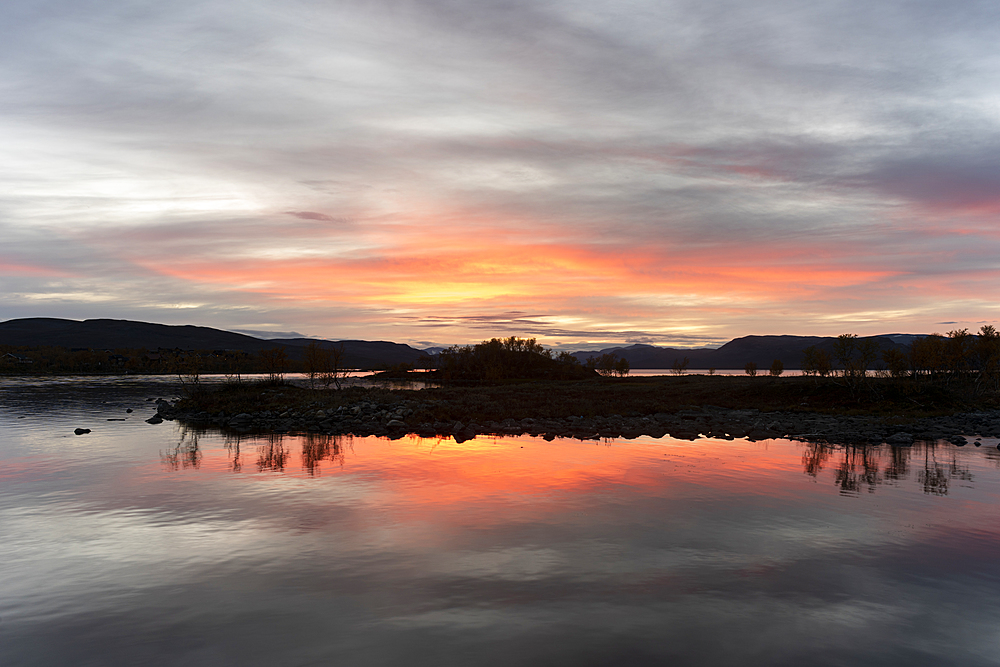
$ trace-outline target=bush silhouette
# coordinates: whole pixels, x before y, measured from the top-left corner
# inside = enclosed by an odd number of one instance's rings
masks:
[[[505,339],[494,338],[472,346],[454,346],[440,353],[437,376],[447,381],[495,382],[516,379],[579,379],[595,375],[595,370],[583,367],[574,356],[564,353],[554,356],[551,350],[545,348],[532,339],[510,337]]]

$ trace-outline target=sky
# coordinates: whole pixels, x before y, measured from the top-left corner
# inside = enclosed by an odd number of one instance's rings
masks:
[[[0,9],[0,320],[26,317],[113,318],[347,339],[390,340],[426,347],[518,334],[562,350],[639,343],[681,347],[715,346],[744,334],[818,335],[943,332],[1000,323],[1000,4],[992,1],[717,1],[271,0],[217,1],[7,0]]]

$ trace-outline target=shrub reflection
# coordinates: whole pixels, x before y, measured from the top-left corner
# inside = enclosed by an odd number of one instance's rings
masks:
[[[203,456],[199,446],[199,438],[202,433],[198,431],[189,429],[182,429],[178,443],[170,450],[160,453],[161,461],[168,470],[175,470],[191,468],[199,468]]]
[[[959,449],[948,443],[924,442],[907,447],[813,443],[800,443],[803,472],[813,478],[829,475],[835,487],[843,495],[859,495],[863,490],[873,494],[880,485],[898,485],[909,479],[914,479],[925,494],[945,497],[954,484],[972,485],[974,477],[968,466],[959,460]],[[291,463],[295,442],[300,446],[301,469],[311,477],[321,474],[323,461],[345,466],[345,451],[353,442],[352,436],[311,433],[291,435],[279,433],[260,435],[229,433],[224,442],[227,466],[231,472],[241,472],[246,462],[244,448],[250,446],[256,472],[285,473]],[[160,455],[163,464],[168,470],[199,469],[204,458],[198,440],[208,429],[182,428],[177,445]],[[991,449],[982,453],[1000,467],[1000,452]],[[607,440],[604,444],[611,447],[613,440]]]
[[[958,462],[956,449],[950,445],[941,446],[936,443],[926,443],[906,448],[840,445],[820,443],[810,443],[805,445],[802,457],[804,473],[816,478],[824,468],[833,465],[834,481],[842,494],[855,495],[865,490],[872,494],[880,484],[894,484],[909,477],[913,468],[918,466],[916,478],[925,494],[944,496],[948,494],[950,484],[953,480],[972,482],[974,477],[967,467]]]
[[[285,472],[292,455],[292,447],[286,434],[274,433],[265,435],[252,435],[232,434],[228,435],[224,444],[231,472],[239,472],[243,470],[243,445],[248,444],[256,447],[255,467],[258,472]],[[321,463],[326,460],[343,466],[344,462],[345,441],[351,436],[317,434],[293,435],[291,439],[301,442],[301,466],[311,477],[321,473]]]

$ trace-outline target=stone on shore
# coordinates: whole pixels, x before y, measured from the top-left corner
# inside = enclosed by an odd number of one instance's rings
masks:
[[[580,415],[559,415],[533,414],[529,406],[522,413],[496,422],[473,412],[459,421],[455,417],[463,413],[459,402],[407,400],[379,400],[367,399],[331,408],[316,402],[303,405],[276,405],[232,415],[220,410],[205,413],[202,406],[180,403],[180,408],[162,399],[156,400],[157,414],[149,423],[175,419],[192,424],[211,424],[238,432],[321,433],[329,435],[382,436],[397,438],[408,433],[426,437],[453,437],[460,442],[484,435],[495,437],[527,435],[549,439],[557,438],[597,439],[671,436],[677,439],[692,440],[704,437],[729,440],[746,438],[751,441],[783,438],[831,444],[910,446],[919,441],[948,440],[958,446],[968,442],[961,433],[983,437],[1000,437],[1000,409],[933,417],[893,418],[892,423],[876,415],[838,415],[801,411],[762,412],[756,409],[733,409],[714,406],[687,406],[674,412]]]

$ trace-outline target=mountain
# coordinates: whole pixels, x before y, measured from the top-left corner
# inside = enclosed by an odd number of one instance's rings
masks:
[[[306,346],[313,342],[325,347],[343,345],[346,354],[345,365],[356,368],[376,368],[403,363],[413,363],[425,355],[424,351],[394,342],[353,340],[333,341],[297,337],[266,340],[248,335],[193,325],[177,326],[124,320],[96,319],[82,321],[54,318],[27,318],[0,322],[0,345],[104,349],[127,348],[202,350],[242,350],[250,354],[280,345],[292,360],[303,360]],[[813,345],[832,354],[835,337],[783,336],[747,336],[735,339],[716,349],[687,349],[665,348],[642,344],[573,353],[581,361],[610,352],[627,359],[632,368],[671,368],[675,360],[689,359],[689,369],[741,369],[752,360],[763,372],[778,358],[788,370],[800,368],[804,349]],[[889,334],[875,337],[882,349],[893,348],[906,349],[917,334]]]
[[[642,344],[591,351],[576,352],[572,355],[585,362],[587,358],[607,353],[613,353],[628,360],[632,368],[652,368],[667,369],[672,368],[675,360],[682,361],[687,356],[690,369],[740,369],[752,361],[765,373],[775,359],[780,359],[786,369],[797,369],[801,367],[804,349],[811,346],[825,350],[832,355],[835,337],[778,335],[774,336],[748,336],[737,338],[716,349],[687,349],[665,348]],[[877,339],[881,349],[896,348],[905,349],[915,336],[903,334],[894,334],[885,336],[864,337]]]
[[[304,357],[305,347],[311,342],[316,342],[325,347],[344,345],[346,366],[358,368],[372,368],[416,361],[425,353],[406,345],[392,342],[348,340],[344,341],[332,341],[301,338],[263,340],[252,336],[193,325],[176,326],[124,320],[98,319],[79,321],[55,318],[25,318],[0,322],[0,344],[16,346],[56,346],[68,348],[112,349],[121,348],[145,348],[152,351],[161,348],[192,350],[240,350],[250,353],[279,346],[285,349],[290,359],[299,360]]]
[[[405,344],[383,341],[346,340],[334,341],[305,338],[273,339],[267,341],[267,347],[272,347],[276,344],[283,345],[291,358],[301,358],[304,354],[304,348],[314,342],[324,348],[333,348],[343,345],[347,359],[347,365],[356,368],[377,368],[382,366],[416,362],[420,358],[427,356],[424,351],[413,348]]]

